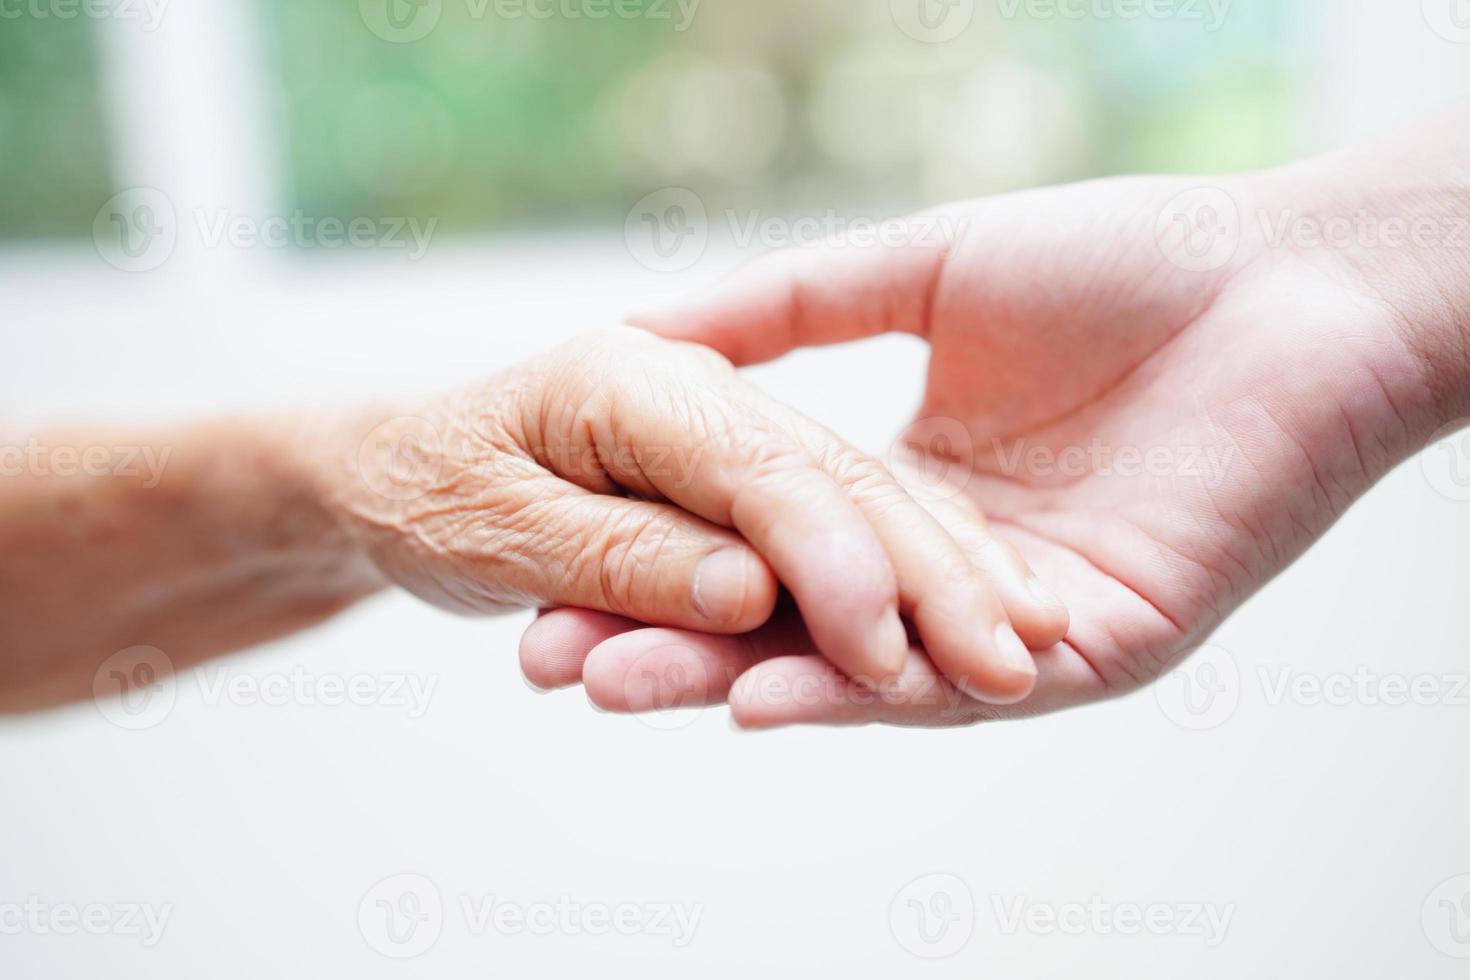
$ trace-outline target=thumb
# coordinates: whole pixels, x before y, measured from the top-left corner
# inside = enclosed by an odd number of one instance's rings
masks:
[[[670,505],[579,492],[562,494],[531,508],[536,514],[535,542],[529,552],[541,557],[521,564],[522,588],[535,603],[597,610],[648,623],[719,633],[742,633],[758,627],[771,616],[777,597],[777,582],[767,563],[737,534]]]
[[[959,216],[932,213],[886,223],[877,234],[858,242],[855,231],[844,241],[781,250],[752,261],[709,290],[665,308],[634,313],[625,322],[668,338],[708,345],[740,365],[771,360],[797,348],[859,340],[890,331],[927,335],[929,316],[955,236],[946,230],[964,226]]]

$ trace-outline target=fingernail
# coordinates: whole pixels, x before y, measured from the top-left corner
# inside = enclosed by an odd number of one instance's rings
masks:
[[[1063,604],[1060,598],[1047,587],[1035,574],[1029,576],[1026,583],[1030,593],[1037,603],[1043,607],[1052,608],[1063,608]]]
[[[995,630],[996,648],[1002,663],[1016,673],[1034,675],[1037,671],[1035,662],[1029,650],[1011,626],[1007,623],[1002,623]]]
[[[708,555],[697,566],[692,586],[694,606],[701,615],[717,624],[729,624],[737,621],[743,613],[751,568],[751,564],[744,551],[734,548],[725,548]]]

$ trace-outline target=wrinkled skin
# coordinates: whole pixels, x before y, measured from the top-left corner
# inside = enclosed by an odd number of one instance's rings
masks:
[[[1037,673],[1029,647],[1045,650],[1066,633],[1066,610],[1037,589],[1030,569],[968,513],[949,520],[949,532],[878,463],[740,380],[728,360],[707,349],[624,327],[587,335],[499,375],[421,406],[225,419],[157,430],[52,432],[43,440],[58,447],[146,447],[158,472],[25,473],[0,485],[0,636],[0,712],[27,711],[151,683],[162,675],[309,627],[393,583],[445,608],[474,615],[530,606],[572,605],[708,634],[740,634],[768,621],[783,583],[811,629],[808,642],[848,676],[876,684],[902,674],[909,652],[905,615],[953,683],[990,704],[1014,703],[1031,692]]]
[[[765,624],[776,604],[778,578],[795,598],[819,650],[848,675],[876,683],[900,676],[910,648],[900,613],[908,616],[953,683],[992,703],[1013,703],[1031,692],[1036,671],[1026,643],[1044,650],[1066,633],[1066,609],[1027,585],[1032,573],[1014,553],[994,544],[976,516],[949,522],[970,544],[964,547],[877,462],[740,380],[728,360],[703,347],[660,340],[641,330],[620,328],[586,335],[530,362],[412,413],[366,413],[351,424],[367,436],[333,441],[364,448],[326,481],[345,524],[389,580],[440,606],[472,614],[532,605],[575,604],[654,623],[731,635]],[[362,478],[340,478],[353,465]]]
[[[632,320],[665,335],[708,344],[743,365],[797,349],[903,330],[926,338],[934,352],[920,422],[907,436],[922,471],[947,477],[1060,595],[1073,617],[1065,641],[1037,655],[1040,677],[1034,694],[1019,706],[1000,708],[960,696],[939,678],[917,647],[902,682],[874,699],[814,657],[800,619],[789,613],[751,636],[717,638],[571,610],[554,611],[531,626],[521,648],[526,675],[544,688],[585,681],[594,702],[627,711],[730,700],[737,723],[755,727],[794,723],[954,725],[1058,709],[1121,694],[1158,678],[1195,648],[1230,612],[1301,554],[1367,489],[1457,411],[1428,367],[1438,338],[1464,324],[1463,310],[1440,306],[1434,277],[1464,274],[1421,256],[1341,248],[1294,248],[1270,240],[1254,217],[1259,210],[1333,213],[1344,204],[1325,191],[1320,171],[1299,168],[1225,182],[1163,177],[1110,180],[982,200],[943,209],[965,229],[949,251],[918,248],[807,250],[777,254],[748,266],[708,296]],[[1180,237],[1157,234],[1158,218],[1177,195],[1204,182],[1224,188],[1247,217],[1238,250],[1221,268],[1200,270]],[[1355,162],[1362,182],[1393,195],[1393,163]],[[1407,193],[1375,202],[1390,215],[1435,206]]]

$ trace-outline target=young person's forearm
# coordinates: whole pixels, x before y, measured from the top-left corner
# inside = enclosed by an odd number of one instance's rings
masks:
[[[136,645],[157,646],[178,667],[280,637],[318,622],[383,586],[382,579],[321,503],[318,493],[300,472],[289,421],[242,419],[156,432],[52,433],[4,446],[0,484],[0,711],[26,710],[90,696],[94,671],[113,653]]]

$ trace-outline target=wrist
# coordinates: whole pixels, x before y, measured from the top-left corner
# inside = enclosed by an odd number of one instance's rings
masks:
[[[1314,248],[1294,248],[1299,255],[1330,256],[1330,264],[1371,308],[1381,309],[1390,337],[1413,358],[1418,384],[1406,411],[1414,438],[1423,443],[1437,428],[1470,415],[1470,127],[1470,111],[1460,108],[1446,117],[1377,145],[1325,156],[1263,176],[1270,199],[1283,203],[1280,227],[1308,227]]]
[[[499,555],[504,542],[495,530],[509,519],[502,507],[516,496],[505,491],[512,482],[541,475],[525,453],[519,451],[523,383],[501,376],[413,406],[375,404],[296,423],[292,454],[323,511],[342,532],[379,586],[393,584],[442,609],[473,615],[524,607],[533,599],[502,582],[514,562]]]
[[[440,518],[443,508],[462,491],[468,448],[461,440],[450,453],[450,434],[464,431],[499,430],[499,416],[483,420],[468,413],[459,394],[411,407],[383,403],[286,420],[277,427],[295,472],[359,571],[359,578],[379,588],[397,584],[431,603],[468,612],[435,571],[451,567],[445,555],[425,546],[424,529]]]
[[[347,597],[361,598],[383,589],[388,583],[371,558],[356,515],[361,511],[360,501],[370,497],[356,466],[357,448],[373,427],[374,413],[362,411],[319,414],[293,414],[251,420],[251,441],[258,449],[258,465],[274,496],[283,522],[289,526],[284,535],[301,555],[325,572]]]

